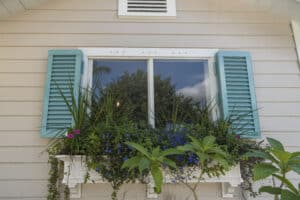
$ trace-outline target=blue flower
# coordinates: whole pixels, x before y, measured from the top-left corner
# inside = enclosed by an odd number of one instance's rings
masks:
[[[194,154],[190,154],[188,158],[188,164],[194,165],[192,164],[197,164],[199,161],[196,155]]]

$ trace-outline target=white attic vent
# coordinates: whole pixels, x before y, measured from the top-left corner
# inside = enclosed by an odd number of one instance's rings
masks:
[[[176,0],[119,0],[119,15],[120,17],[133,16],[158,16],[175,17],[176,15]]]

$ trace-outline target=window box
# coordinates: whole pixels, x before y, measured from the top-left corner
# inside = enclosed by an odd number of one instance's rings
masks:
[[[67,185],[70,189],[70,198],[81,198],[81,185],[85,183],[89,184],[92,183],[109,183],[102,178],[100,174],[93,170],[88,170],[85,160],[85,156],[75,156],[63,155],[59,155],[55,157],[64,163],[64,175],[62,183]],[[213,177],[211,178],[207,177],[201,182],[206,183],[221,183],[222,187],[222,197],[232,198],[235,189],[239,184],[243,182],[241,176],[240,167],[241,166],[237,165],[225,174],[219,177]],[[158,195],[154,192],[153,187],[154,186],[151,176],[145,181],[148,182],[147,187],[147,198],[158,198]],[[175,181],[171,174],[164,170],[164,184],[174,184]],[[187,183],[196,183],[198,178],[192,178],[187,180]],[[199,174],[198,170],[195,170],[191,177],[197,177]],[[86,176],[89,171],[89,178],[86,182]]]

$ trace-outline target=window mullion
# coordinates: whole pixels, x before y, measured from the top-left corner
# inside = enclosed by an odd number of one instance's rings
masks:
[[[149,58],[148,60],[147,67],[148,87],[148,120],[150,126],[155,127],[155,112],[154,95],[154,60],[153,58]]]

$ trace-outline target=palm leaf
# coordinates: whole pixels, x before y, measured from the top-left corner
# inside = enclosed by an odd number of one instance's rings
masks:
[[[127,142],[124,144],[128,144],[126,145],[130,146],[135,149],[141,153],[149,159],[152,159],[150,153],[146,150],[148,149],[146,149],[142,146],[136,143],[131,142]]]

